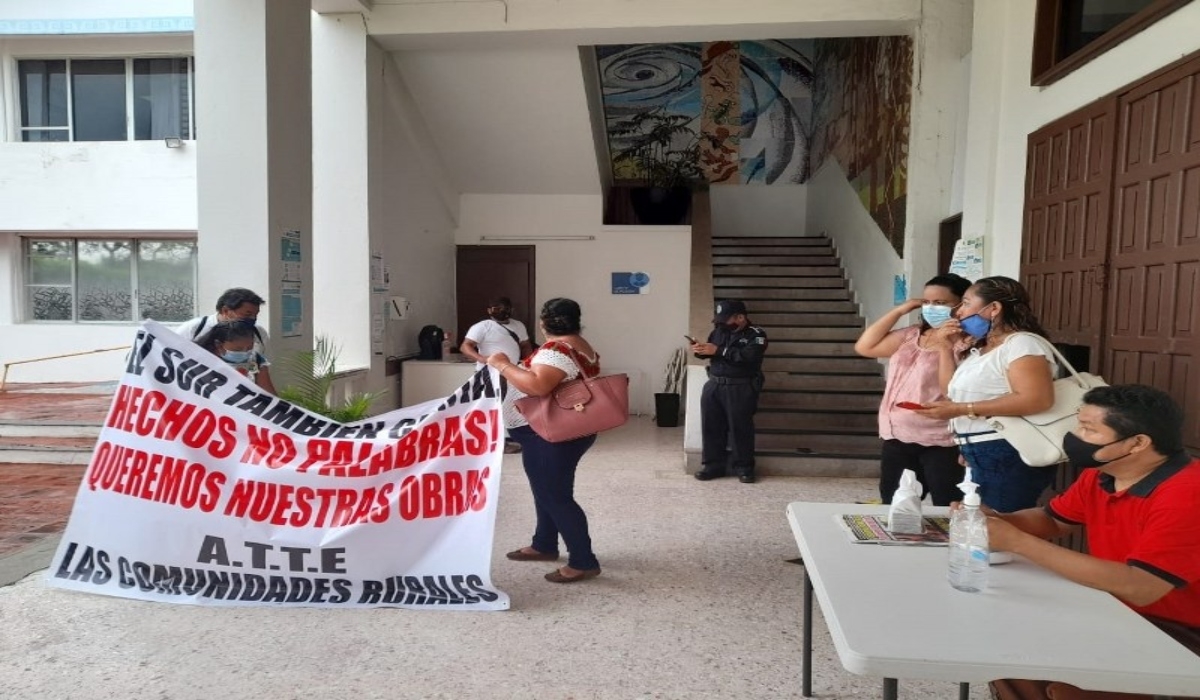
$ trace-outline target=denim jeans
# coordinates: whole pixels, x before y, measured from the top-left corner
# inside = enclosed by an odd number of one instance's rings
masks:
[[[1054,467],[1030,467],[1021,460],[1018,452],[1005,440],[1000,439],[960,445],[960,450],[972,471],[972,480],[980,486],[978,490],[983,504],[1001,512],[1009,512],[1035,507],[1043,491],[1052,484],[1055,473]]]
[[[558,542],[560,534],[568,552],[568,567],[585,570],[600,568],[592,549],[586,515],[573,496],[576,468],[583,455],[594,444],[596,436],[592,435],[561,443],[551,443],[540,437],[528,425],[509,429],[510,438],[522,446],[522,461],[534,498],[536,517],[536,527],[530,546],[539,552],[553,554],[558,552]]]

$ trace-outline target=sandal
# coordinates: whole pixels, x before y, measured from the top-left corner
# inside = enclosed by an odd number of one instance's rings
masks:
[[[531,548],[522,548],[507,553],[506,558],[515,561],[556,561],[560,558],[558,553],[545,553],[534,550]]]
[[[561,568],[546,574],[544,578],[548,581],[556,583],[572,583],[581,581],[601,575],[601,568],[582,570],[578,574],[569,576],[563,573]]]

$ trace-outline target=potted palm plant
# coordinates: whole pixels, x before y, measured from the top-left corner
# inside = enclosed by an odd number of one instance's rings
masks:
[[[614,155],[615,169],[641,184],[630,192],[631,203],[641,223],[652,225],[671,225],[680,223],[686,215],[691,202],[691,190],[703,182],[699,161],[700,136],[691,124],[693,117],[669,113],[660,108],[635,114],[613,126],[610,131],[615,142],[623,145]]]
[[[279,397],[290,403],[340,423],[349,423],[368,417],[373,403],[384,392],[358,392],[337,403],[330,402],[331,389],[337,377],[336,362],[341,350],[329,336],[319,335],[316,339],[314,349],[296,353],[285,358],[281,363],[288,371],[294,381],[279,392]]]
[[[677,348],[673,353],[665,369],[663,391],[655,394],[655,414],[656,422],[659,427],[677,427],[679,423],[681,390],[686,366],[685,351],[681,348]]]

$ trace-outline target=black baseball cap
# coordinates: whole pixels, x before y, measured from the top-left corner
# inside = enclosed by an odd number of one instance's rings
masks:
[[[734,315],[747,313],[746,306],[742,301],[736,300],[721,300],[716,303],[714,321],[722,323],[726,322]]]

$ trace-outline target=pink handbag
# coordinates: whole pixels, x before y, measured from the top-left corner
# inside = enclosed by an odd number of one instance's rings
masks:
[[[530,396],[516,400],[515,407],[539,436],[551,443],[563,442],[622,426],[628,419],[628,376],[624,374],[614,374],[588,378],[581,377],[561,384],[546,396]]]

